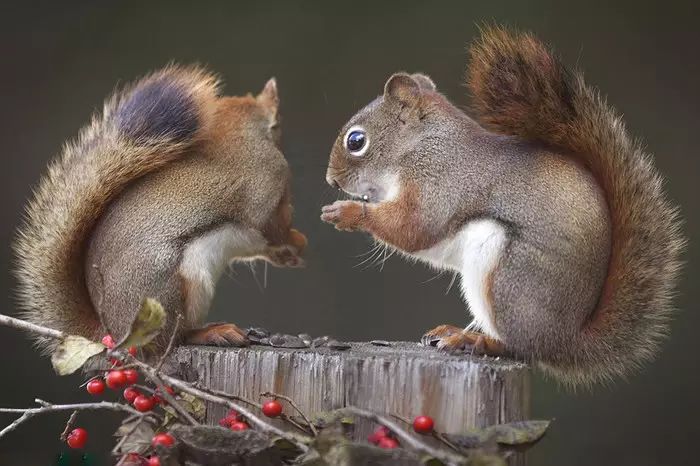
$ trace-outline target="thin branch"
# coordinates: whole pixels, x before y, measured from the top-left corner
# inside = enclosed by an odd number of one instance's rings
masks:
[[[0,325],[2,325],[36,333],[46,337],[58,339],[65,337],[64,333],[50,328],[38,325],[22,320],[11,317],[6,315],[0,314]]]
[[[283,395],[278,394],[273,392],[268,391],[260,394],[261,397],[270,397],[282,399],[288,402],[292,407],[304,420],[308,426],[311,432],[314,437],[318,435],[318,433],[314,425],[311,421],[306,415],[290,397]]]
[[[121,350],[111,351],[109,355],[113,355],[123,362],[129,361],[133,364],[140,368],[142,373],[158,388],[158,395],[165,399],[174,410],[181,417],[191,425],[199,425],[199,422],[184,408],[180,404],[169,392],[166,388],[164,383],[158,375],[158,371],[146,364],[139,361],[126,351]]]
[[[109,410],[126,412],[140,417],[144,417],[151,414],[141,413],[129,406],[118,403],[105,401],[93,403],[83,403],[59,405],[51,404],[39,399],[34,400],[41,407],[31,408],[0,408],[0,413],[21,413],[22,416],[0,431],[0,438],[12,431],[32,417],[41,414],[53,412],[73,411],[94,410]]]
[[[307,445],[312,439],[306,437],[302,438],[298,436],[284,431],[266,422],[254,415],[251,411],[237,403],[229,399],[213,395],[202,390],[194,387],[190,384],[179,379],[163,374],[161,376],[162,380],[178,390],[191,394],[204,400],[234,409],[247,418],[249,422],[262,431],[284,438],[292,443],[303,452],[307,452],[309,448]],[[133,361],[146,373],[155,375],[155,369],[148,365],[137,360]]]
[[[390,430],[406,445],[417,451],[424,453],[441,461],[447,464],[460,464],[464,462],[464,457],[455,455],[445,451],[438,450],[409,434],[393,421],[388,418],[370,411],[352,406],[341,408],[342,411],[371,420],[386,427]]]
[[[209,393],[215,396],[219,396],[224,398],[243,402],[260,410],[262,410],[262,405],[240,396],[231,394],[218,390],[202,386],[197,383],[192,385],[201,390]],[[288,415],[283,413],[278,417],[282,420],[288,422],[301,431],[307,434],[313,433]]]
[[[181,313],[178,313],[174,328],[169,340],[169,342],[165,351],[162,355],[158,363],[155,367],[156,372],[160,372],[165,361],[170,354],[174,346],[174,344],[178,334],[180,325],[183,318]]]

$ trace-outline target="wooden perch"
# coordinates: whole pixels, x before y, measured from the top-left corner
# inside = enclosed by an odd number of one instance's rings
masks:
[[[294,400],[300,409],[310,415],[348,406],[353,406],[410,419],[423,413],[435,418],[436,430],[446,433],[461,433],[470,428],[528,419],[530,396],[528,366],[510,360],[447,354],[414,343],[396,342],[387,347],[373,345],[369,343],[352,343],[349,349],[341,351],[328,348],[287,349],[262,346],[239,349],[192,346],[177,348],[172,355],[171,362],[176,364],[178,376],[210,388],[259,402],[261,393],[269,391],[284,395]],[[207,409],[207,422],[213,424],[225,415],[225,407],[209,405]],[[364,439],[375,426],[367,421],[358,421],[354,434],[357,439]],[[286,412],[293,413],[293,409],[287,405]]]

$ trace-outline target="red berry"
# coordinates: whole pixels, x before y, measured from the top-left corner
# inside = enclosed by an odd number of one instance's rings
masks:
[[[234,421],[236,422],[231,423],[230,428],[233,431],[243,431],[248,429],[250,427],[244,422],[238,421]]]
[[[419,416],[414,419],[413,426],[415,432],[423,434],[427,434],[433,431],[434,426],[434,422],[432,418],[428,416]]]
[[[126,378],[126,383],[130,385],[135,384],[138,380],[138,371],[134,369],[124,369],[123,372]]]
[[[124,399],[129,403],[133,403],[136,398],[140,395],[140,392],[132,387],[128,387],[124,390],[123,395]]]
[[[136,356],[137,354],[137,348],[132,346],[128,348],[128,353],[132,356]]]
[[[138,411],[143,412],[150,411],[154,407],[156,403],[153,397],[142,395],[138,395],[133,401],[133,405]]]
[[[279,401],[275,400],[271,400],[264,403],[262,407],[262,412],[268,417],[272,418],[277,417],[282,413],[283,409],[282,405]]]
[[[111,389],[118,389],[125,385],[127,381],[126,376],[122,370],[112,370],[107,373],[106,378],[106,385]]]
[[[75,428],[70,432],[66,438],[66,441],[70,448],[77,449],[81,449],[85,446],[88,436],[87,431],[82,428]]]
[[[387,427],[383,426],[379,426],[368,438],[369,443],[378,444],[381,439],[387,437],[391,435],[391,431]]]
[[[114,348],[116,344],[112,336],[108,334],[103,337],[101,341],[103,345],[110,349]]]
[[[148,458],[147,463],[148,466],[160,466],[161,464],[159,458],[156,456],[152,456]]]
[[[398,441],[393,438],[389,437],[384,437],[379,440],[378,445],[380,448],[389,449],[393,449],[399,447],[399,445]]]
[[[226,416],[227,418],[238,419],[240,415],[237,410],[233,409],[230,409],[227,414]]]
[[[171,434],[165,433],[159,433],[153,437],[151,444],[154,448],[157,445],[161,445],[170,446],[174,444],[175,440]]]
[[[101,379],[96,378],[89,381],[86,387],[88,393],[93,395],[97,395],[103,393],[105,388],[105,382]]]

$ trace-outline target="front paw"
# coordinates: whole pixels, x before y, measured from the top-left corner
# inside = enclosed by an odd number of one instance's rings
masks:
[[[321,217],[322,221],[335,225],[336,229],[343,231],[353,231],[360,228],[360,224],[364,215],[364,211],[365,205],[357,201],[337,201],[332,204],[322,208],[322,213]]]

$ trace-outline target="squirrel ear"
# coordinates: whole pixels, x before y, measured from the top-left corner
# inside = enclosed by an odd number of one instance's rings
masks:
[[[428,76],[424,74],[420,73],[415,73],[410,76],[419,84],[420,88],[425,90],[434,91],[436,90],[436,86],[433,80]]]
[[[272,108],[276,110],[279,104],[279,99],[277,86],[276,79],[273,77],[268,80],[263,89],[256,97],[257,101],[268,108]]]
[[[263,89],[256,97],[257,102],[267,111],[270,119],[270,125],[271,127],[277,124],[277,115],[279,103],[279,99],[276,79],[273,77],[268,80]]]
[[[418,82],[409,75],[405,73],[396,73],[389,78],[384,87],[384,95],[387,100],[395,100],[405,105],[411,106],[417,103],[420,97],[420,86]]]

